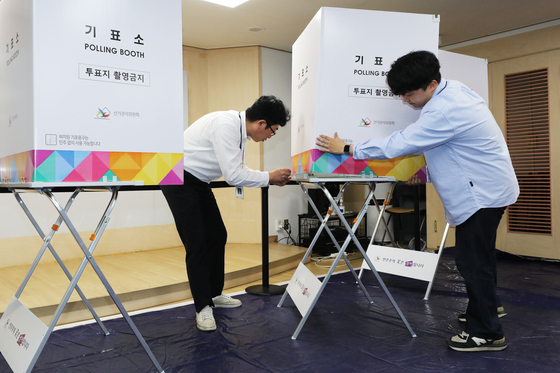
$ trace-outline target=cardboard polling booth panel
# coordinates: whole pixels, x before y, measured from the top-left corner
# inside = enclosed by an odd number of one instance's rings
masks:
[[[397,130],[403,129],[418,118],[420,111],[403,103],[401,99],[392,95],[386,83],[386,74],[390,69],[391,63],[401,56],[415,50],[427,50],[437,54],[439,26],[439,17],[430,15],[333,8],[321,8],[294,44],[292,68],[292,134],[291,139],[292,173],[306,173],[393,176],[400,180],[406,180],[415,173],[424,178],[424,156],[410,156],[388,160],[354,161],[350,156],[326,154],[316,149],[315,140],[320,133],[332,136],[335,132],[348,143],[354,143],[377,137],[384,137]]]
[[[442,77],[448,80],[456,80],[461,82],[478,94],[488,105],[489,100],[488,87],[488,61],[485,59],[456,53],[442,50],[438,50],[438,58],[441,66],[440,70]]]
[[[1,0],[0,5],[0,41],[2,60],[0,64],[0,172],[2,183],[27,182],[63,182],[142,181],[146,184],[174,184],[182,181],[183,132],[182,83],[181,0],[130,0]]]

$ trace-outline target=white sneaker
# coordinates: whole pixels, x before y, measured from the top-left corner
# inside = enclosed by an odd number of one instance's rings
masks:
[[[215,320],[213,316],[213,311],[210,306],[206,306],[198,313],[196,313],[196,318],[197,328],[202,331],[212,331],[216,330],[216,325]]]
[[[242,302],[227,295],[222,293],[222,294],[213,298],[212,299],[215,308],[233,308],[238,307],[242,305]]]

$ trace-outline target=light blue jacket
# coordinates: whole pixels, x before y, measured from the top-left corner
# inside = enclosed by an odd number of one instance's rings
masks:
[[[353,154],[354,159],[388,159],[411,154],[424,154],[426,160],[429,180],[434,186],[443,203],[447,222],[455,226],[461,224],[481,208],[503,207],[515,203],[519,194],[519,187],[504,137],[492,114],[480,96],[460,82],[442,79],[432,97],[422,109],[419,119],[403,130],[395,132],[386,138],[368,140],[354,145]]]

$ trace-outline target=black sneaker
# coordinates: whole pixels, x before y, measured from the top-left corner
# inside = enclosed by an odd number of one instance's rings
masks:
[[[460,334],[450,338],[446,341],[449,347],[454,350],[459,351],[471,352],[486,351],[499,351],[504,350],[507,346],[505,340],[505,336],[500,339],[492,339],[480,338],[475,336],[471,336],[464,331]]]
[[[499,319],[500,318],[501,318],[507,315],[507,314],[504,309],[504,307],[498,307],[497,310]],[[466,322],[466,315],[467,314],[463,313],[458,316],[458,320],[461,322]]]

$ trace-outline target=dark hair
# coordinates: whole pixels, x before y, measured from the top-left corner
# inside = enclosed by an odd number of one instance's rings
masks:
[[[438,59],[434,54],[428,51],[413,51],[397,59],[391,66],[391,68],[387,75],[387,82],[393,94],[398,95],[402,95],[418,89],[426,89],[431,82],[435,79],[439,84],[441,80],[440,67]]]
[[[290,113],[288,109],[286,109],[282,101],[278,99],[274,96],[270,95],[271,96],[261,96],[251,107],[246,110],[246,116],[247,120],[252,121],[265,120],[267,124],[267,127],[278,124],[278,125],[283,126],[290,120]]]

